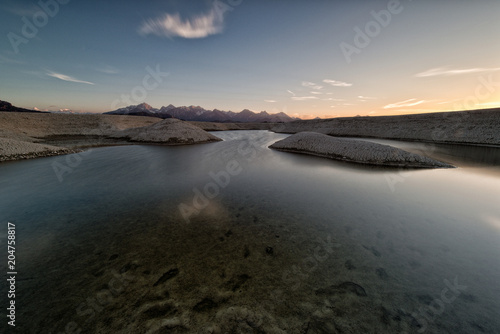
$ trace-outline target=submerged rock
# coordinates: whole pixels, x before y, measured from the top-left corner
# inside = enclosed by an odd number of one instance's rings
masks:
[[[361,286],[355,283],[347,281],[348,282],[343,282],[337,285],[331,285],[330,287],[319,289],[315,291],[316,295],[332,295],[348,293],[354,294],[363,297],[367,296],[365,289]]]
[[[179,270],[176,268],[174,268],[164,273],[156,282],[153,286],[155,287],[178,275],[179,274]]]
[[[275,149],[288,152],[301,153],[319,156],[343,161],[374,165],[414,168],[455,168],[452,165],[390,146],[366,141],[352,139],[332,137],[331,136],[312,132],[300,132],[275,143],[269,147]]]

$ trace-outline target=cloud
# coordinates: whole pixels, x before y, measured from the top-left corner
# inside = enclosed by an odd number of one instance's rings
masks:
[[[490,72],[499,71],[500,68],[480,68],[458,69],[448,69],[444,67],[439,68],[435,68],[419,73],[414,76],[419,77],[423,77],[444,76],[459,75],[464,74],[468,74],[486,72]]]
[[[323,99],[325,101],[335,101],[339,102],[346,101],[345,99],[329,98]]]
[[[357,97],[360,99],[367,100],[373,100],[378,98],[374,97],[366,97],[361,95]]]
[[[96,70],[105,74],[116,74],[120,73],[120,70],[112,66],[107,65],[102,67],[96,68]]]
[[[321,92],[316,91],[312,91],[309,93],[319,95],[324,94]]]
[[[323,88],[323,86],[318,85],[314,83],[306,81],[303,81],[302,84],[302,86],[306,87],[310,87],[316,90],[319,90]]]
[[[353,85],[352,83],[349,83],[341,81],[326,79],[324,79],[323,82],[331,85],[337,87],[349,87]]]
[[[498,102],[490,102],[480,103],[476,104],[476,106],[480,106],[495,107],[500,107],[500,101]]]
[[[266,102],[271,103],[275,103],[278,101],[274,100],[264,100]]]
[[[17,59],[13,59],[2,55],[0,55],[0,63],[15,64],[24,64],[24,62]]]
[[[286,91],[294,96],[295,96],[297,95],[293,92],[289,90]]]
[[[293,96],[295,97],[290,98],[295,101],[299,101],[314,100],[319,98],[315,96],[305,96],[301,97],[297,96]]]
[[[449,104],[457,101],[464,100],[462,99],[456,99],[452,100],[439,102],[436,104],[440,105],[445,104]]]
[[[49,71],[45,74],[47,75],[61,80],[66,81],[85,84],[94,85],[94,83],[77,79],[70,76],[50,71]]]
[[[145,21],[139,28],[139,33],[142,35],[154,34],[160,36],[171,37],[180,37],[189,39],[202,38],[212,35],[222,33],[224,26],[224,12],[230,9],[224,9],[217,6],[217,2],[214,2],[209,12],[183,20],[181,18],[179,13],[173,14],[167,13],[162,17]]]
[[[415,106],[421,104],[425,102],[425,100],[409,99],[407,100],[391,104],[389,104],[383,107],[385,109],[390,109],[395,108],[406,107]]]

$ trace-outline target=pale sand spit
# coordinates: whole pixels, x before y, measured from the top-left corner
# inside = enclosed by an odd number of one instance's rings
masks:
[[[179,144],[188,144],[212,142],[217,141],[221,141],[221,139],[205,131],[198,127],[177,119],[170,118],[154,124],[143,127],[128,129],[117,132],[110,137],[117,138],[126,138],[131,141],[138,142],[158,143]]]
[[[342,161],[353,162],[364,164],[389,166],[411,168],[453,168],[454,166],[423,156],[405,151],[391,146],[365,141],[343,138],[337,138],[322,134],[313,132],[300,132],[277,142],[269,147],[286,152],[302,153],[324,157]]]

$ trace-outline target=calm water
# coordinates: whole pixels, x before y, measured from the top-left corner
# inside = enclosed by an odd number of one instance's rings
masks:
[[[224,142],[184,147],[128,146],[93,149],[84,155],[63,156],[0,164],[0,238],[2,258],[0,269],[5,277],[7,222],[15,223],[17,240],[16,333],[182,333],[500,333],[500,149],[396,142],[389,143],[414,151],[423,151],[460,167],[446,170],[399,170],[369,167],[268,150],[267,145],[287,136],[263,131],[215,132]],[[6,284],[2,285],[2,327],[6,328]]]

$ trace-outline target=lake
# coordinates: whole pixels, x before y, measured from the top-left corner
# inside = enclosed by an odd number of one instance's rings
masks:
[[[4,259],[0,267],[7,279],[7,222],[16,225],[16,331],[27,333],[500,333],[500,148],[373,140],[429,155],[458,166],[454,169],[406,170],[366,166],[270,150],[266,147],[287,135],[263,131],[226,131],[213,133],[225,141],[191,146],[124,146],[97,148],[78,154],[0,164],[0,242]],[[2,305],[2,328],[6,328],[6,304]],[[2,284],[0,294],[7,295],[7,284]]]

